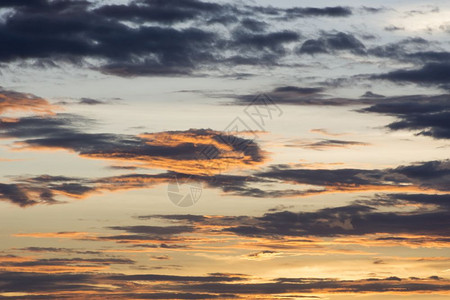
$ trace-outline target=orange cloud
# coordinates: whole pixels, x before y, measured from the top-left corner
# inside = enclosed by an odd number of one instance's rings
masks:
[[[81,156],[87,158],[110,160],[119,161],[126,165],[142,168],[157,168],[181,173],[197,175],[212,175],[237,168],[250,168],[264,163],[263,155],[266,154],[259,149],[255,143],[249,140],[242,140],[238,142],[242,145],[235,145],[231,143],[227,143],[227,139],[235,141],[238,138],[219,131],[215,131],[210,129],[192,129],[185,131],[173,131],[153,133],[147,133],[136,136],[142,139],[144,143],[150,146],[165,148],[168,153],[174,149],[181,148],[186,145],[192,145],[195,152],[191,153],[179,154],[175,156],[165,155],[127,155],[122,152],[112,153],[92,153],[82,154]],[[241,146],[247,142],[249,146]]]
[[[54,114],[53,110],[59,107],[50,104],[48,101],[42,98],[29,94],[12,91],[4,90],[0,88],[0,114],[7,112],[28,111],[41,114]],[[9,119],[2,119],[5,123]]]

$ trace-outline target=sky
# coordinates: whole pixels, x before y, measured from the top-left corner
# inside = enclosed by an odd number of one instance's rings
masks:
[[[0,13],[0,299],[378,299],[433,300],[448,299],[450,288],[450,7],[449,1],[322,1],[79,0],[1,0]]]

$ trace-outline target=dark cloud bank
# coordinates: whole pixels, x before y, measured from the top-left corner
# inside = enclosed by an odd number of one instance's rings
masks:
[[[305,7],[297,7],[286,9],[245,5],[220,4],[194,0],[176,1],[142,0],[131,1],[127,4],[117,5],[104,5],[82,0],[43,0],[41,1],[3,1],[0,6],[11,10],[0,24],[0,43],[5,46],[0,50],[0,61],[8,62],[26,59],[39,59],[45,64],[46,59],[82,64],[87,59],[97,59],[97,69],[104,73],[122,76],[157,75],[186,75],[205,66],[219,64],[277,64],[278,57],[286,53],[285,44],[300,40],[300,33],[288,30],[271,32],[261,19],[290,20],[297,18],[326,17],[342,18],[352,15],[352,9],[340,6],[319,8]],[[229,33],[223,34],[214,29],[214,25],[220,25]],[[184,29],[177,29],[176,24],[187,24]],[[225,50],[232,51],[232,55],[224,56]],[[134,26],[128,26],[123,22],[128,22]]]
[[[203,276],[185,276],[146,274],[138,275],[82,273],[78,274],[54,274],[36,273],[2,272],[0,276],[2,283],[0,289],[5,292],[26,292],[39,294],[27,296],[27,299],[78,299],[83,296],[96,297],[96,299],[136,299],[244,299],[250,296],[262,296],[282,294],[295,295],[299,297],[303,294],[310,298],[315,298],[314,293],[333,292],[347,293],[364,292],[375,292],[379,293],[395,291],[399,293],[418,292],[436,293],[448,291],[449,286],[448,281],[435,276],[428,278],[400,278],[396,277],[378,278],[372,278],[357,280],[339,280],[328,278],[275,278],[269,281],[254,283],[246,282],[250,278],[241,274],[211,274]],[[129,281],[136,282],[134,291],[130,291]],[[0,299],[24,299],[20,297],[10,296]],[[95,284],[102,285],[105,287],[96,287]],[[160,292],[153,292],[156,288]]]

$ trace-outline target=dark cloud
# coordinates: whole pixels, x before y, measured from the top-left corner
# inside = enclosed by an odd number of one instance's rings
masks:
[[[420,37],[410,37],[385,45],[375,46],[367,50],[367,54],[381,58],[386,58],[400,61],[401,62],[405,62],[412,63],[417,66],[423,66],[423,64],[434,63],[442,63],[444,64],[448,62],[450,58],[450,53],[442,50],[436,50],[434,46],[435,43]]]
[[[0,3],[0,7],[21,7],[25,6],[34,7],[39,7],[43,6],[48,3],[47,2],[46,0],[5,0]]]
[[[365,45],[361,42],[351,34],[341,32],[333,33],[329,33],[323,32],[318,39],[310,39],[304,42],[297,50],[297,54],[308,54],[333,53],[337,51],[348,51],[352,53],[360,55],[365,54]]]
[[[386,10],[387,9],[383,7],[375,8],[377,7],[373,7],[363,6],[361,9],[369,13],[377,13],[382,12]]]
[[[382,279],[372,278],[364,280],[343,281],[331,279],[291,278],[281,278],[273,282],[248,284],[203,284],[186,285],[184,290],[198,290],[222,293],[229,293],[239,291],[240,294],[248,295],[255,294],[276,294],[287,293],[291,294],[296,293],[309,293],[332,292],[348,293],[365,292],[386,292],[398,290],[405,292],[416,292],[421,291],[425,292],[440,291],[446,291],[449,287],[440,285],[438,282],[429,282],[426,280],[423,282],[415,282],[412,280],[390,277]]]
[[[387,101],[375,104],[362,110],[364,112],[371,112],[395,116],[400,120],[386,126],[392,130],[406,130],[415,131],[420,135],[429,136],[438,139],[446,139],[450,138],[450,96],[446,94],[434,96],[415,96],[392,98]]]
[[[61,176],[57,176],[41,175],[43,176],[31,177],[19,177],[15,178],[14,183],[0,183],[0,199],[24,207],[40,204],[57,204],[62,202],[56,199],[58,194],[74,198],[79,198],[95,191],[94,182],[87,179],[77,178],[70,178]]]
[[[0,62],[26,61],[35,66],[57,66],[61,61],[84,66],[108,74],[127,77],[140,76],[181,76],[192,75],[203,76],[208,70],[239,65],[278,66],[285,65],[279,62],[288,54],[285,44],[298,41],[302,35],[296,31],[285,31],[266,32],[269,23],[261,20],[273,21],[312,17],[347,17],[352,15],[352,9],[347,7],[301,7],[283,8],[204,2],[196,0],[174,1],[148,0],[137,0],[124,4],[94,4],[88,1],[66,0],[54,1],[37,0],[33,1],[6,1],[1,5],[12,9],[0,26],[0,43],[6,46],[0,49]],[[362,42],[350,33],[336,32],[322,32],[319,38],[307,40],[295,51],[300,54],[335,53],[345,50],[358,55],[369,53],[382,57],[396,57],[401,60],[448,61],[448,52],[431,50],[414,53],[395,51],[393,44],[367,50]],[[364,11],[374,13],[383,9],[363,7]],[[223,24],[223,32],[217,29],[216,24]],[[176,24],[187,25],[181,27]]]
[[[105,102],[103,101],[90,98],[81,98],[78,103],[80,104],[91,105],[96,105],[105,104]]]
[[[374,79],[382,79],[391,81],[396,82],[410,83],[414,83],[422,85],[435,85],[443,87],[448,87],[450,80],[450,64],[446,63],[429,63],[418,69],[405,69],[393,71],[383,74],[373,76]]]
[[[149,174],[129,174],[111,177],[91,178],[73,178],[62,176],[57,176],[43,175],[32,177],[21,176],[13,178],[13,183],[0,183],[0,200],[5,201],[24,207],[40,204],[54,204],[63,203],[61,197],[66,198],[77,199],[86,197],[94,193],[109,192],[124,190],[135,189],[150,188],[158,184],[171,182],[175,175],[179,180],[186,179],[190,179],[201,182],[210,187],[215,188],[220,188],[224,190],[233,190],[245,185],[245,181],[250,181],[253,179],[243,176],[222,175],[210,176],[203,176],[170,172],[151,175]],[[116,230],[139,230],[139,228],[123,228],[115,227]],[[142,227],[141,230],[148,230],[150,234],[151,227]],[[161,228],[162,232],[171,228]],[[153,228],[156,235],[158,228]]]
[[[286,30],[284,31],[260,34],[250,33],[239,31],[235,32],[233,42],[231,43],[231,47],[236,47],[239,52],[241,51],[254,53],[257,52],[267,52],[279,55],[285,54],[286,50],[283,46],[283,44],[299,40],[300,36],[299,34],[293,31]]]
[[[20,11],[31,12],[35,13],[36,12],[41,12],[46,10],[50,10],[54,12],[62,11],[69,8],[78,7],[87,7],[91,2],[80,0],[56,0],[52,1],[46,0],[5,0],[0,3],[0,8],[15,8]]]
[[[450,139],[450,110],[445,112],[423,114],[407,115],[402,116],[402,120],[400,121],[389,124],[388,127],[393,130],[422,130],[417,134],[433,137],[439,139]]]
[[[110,229],[124,231],[129,233],[133,233],[151,235],[174,235],[176,234],[192,232],[195,228],[188,226],[167,226],[163,227],[153,226],[113,226],[108,228]]]
[[[265,22],[249,18],[246,18],[241,21],[241,25],[245,28],[251,31],[256,32],[261,32],[265,30],[268,26],[269,25]]]
[[[76,274],[54,274],[38,273],[2,272],[0,275],[2,292],[25,292],[36,294],[26,298],[35,299],[60,299],[86,296],[93,297],[111,297],[120,299],[241,299],[254,296],[288,294],[298,297],[317,298],[314,294],[333,293],[337,292],[351,294],[363,292],[379,293],[392,292],[407,294],[413,292],[444,292],[449,290],[448,280],[437,276],[432,276],[428,278],[402,278],[394,276],[383,278],[371,278],[355,280],[342,280],[330,278],[279,278],[267,279],[256,283],[246,276],[232,275],[211,274],[204,276],[185,276],[146,274],[138,275],[82,273]],[[131,292],[127,282],[139,282],[139,292]],[[12,295],[6,298],[16,299]]]
[[[2,184],[4,183],[0,184],[0,199],[11,202],[11,203],[16,204],[23,207],[31,205],[38,203],[38,201],[36,200],[30,199],[30,198],[23,189],[19,185],[15,184]]]
[[[54,1],[44,0],[34,1],[10,1],[2,2],[2,7],[9,7],[13,10],[0,25],[0,43],[4,45],[0,51],[0,62],[22,61],[32,58],[34,66],[49,65],[44,62],[51,58],[54,63],[65,62],[88,66],[104,73],[121,76],[175,76],[188,75],[217,66],[241,64],[264,65],[277,65],[279,60],[287,53],[281,44],[298,40],[299,33],[288,31],[266,33],[267,23],[258,20],[274,16],[286,19],[313,17],[346,17],[352,14],[351,9],[344,7],[305,8],[297,7],[287,9],[268,7],[246,6],[234,4],[223,4],[193,0],[162,1],[158,0],[137,0],[124,4],[95,4],[87,1],[67,0]],[[215,24],[222,24],[229,34],[219,34]],[[259,50],[250,57],[239,53],[243,49],[248,50]],[[86,59],[94,59],[95,63],[86,64]],[[182,30],[174,24],[183,24]]]
[[[428,242],[422,236],[428,236],[437,242],[448,243],[450,212],[446,203],[449,195],[403,194],[391,194],[387,195],[380,195],[372,199],[358,201],[354,204],[340,207],[326,208],[311,212],[276,211],[267,213],[262,216],[209,216],[205,218],[187,216],[183,218],[178,215],[154,216],[152,217],[166,219],[175,222],[187,223],[197,228],[216,226],[227,232],[231,232],[239,236],[260,237],[277,240],[289,237],[326,237],[363,236],[378,234],[375,238],[380,241],[400,238],[399,242],[409,240],[413,243],[419,244]],[[375,209],[382,207],[403,205],[412,204],[431,205],[435,208],[427,209],[419,209],[409,212],[401,211],[397,212]]]
[[[356,204],[360,204],[367,205],[375,207],[392,206],[404,206],[410,204],[418,204],[424,206],[435,206],[441,209],[445,210],[450,211],[450,195],[446,194],[389,194],[385,195],[376,195],[376,197],[372,199],[366,200],[361,200],[355,201]]]
[[[421,51],[405,55],[406,59],[415,60],[417,60],[421,62],[434,62],[436,63],[440,62],[445,63],[449,61],[450,59],[450,52],[442,51]]]
[[[172,220],[175,220],[189,222],[197,222],[205,220],[206,218],[205,216],[197,215],[193,215],[187,214],[189,215],[178,214],[180,215],[152,215],[142,216],[138,216],[138,219],[149,220],[147,219],[160,218],[168,218]]]
[[[287,86],[283,86],[281,87],[276,88],[272,91],[275,93],[293,93],[297,95],[306,95],[317,94],[325,91],[325,89],[321,87],[307,87]]]
[[[377,94],[370,91],[368,91],[362,95],[361,98],[384,98],[386,97],[380,94]]]
[[[67,1],[66,7],[57,13],[43,9],[36,11],[19,10],[8,18],[4,24],[0,25],[0,41],[7,46],[0,51],[0,61],[7,61],[31,58],[39,59],[50,57],[57,60],[74,61],[80,61],[85,58],[96,58],[103,61],[98,70],[124,76],[129,75],[170,73],[171,71],[175,74],[190,72],[196,63],[208,60],[214,47],[215,34],[195,28],[188,28],[180,30],[166,27],[154,26],[139,26],[135,28],[128,27],[119,21],[104,17],[94,10],[88,10],[86,6],[77,5],[73,2]],[[139,67],[141,71],[135,73],[131,72]],[[164,2],[160,2],[160,6],[164,6]]]
[[[286,13],[285,17],[288,18],[301,17],[299,18],[310,17],[325,17],[323,16],[332,17],[347,17],[352,15],[352,10],[347,7],[337,6],[335,7],[313,8],[312,7],[304,8],[300,8],[298,7],[286,9],[285,12]]]
[[[387,126],[390,130],[405,130],[418,131],[418,134],[435,138],[444,139],[448,139],[450,135],[449,112],[450,114],[450,98],[449,94],[428,95],[422,95],[386,96],[369,91],[358,98],[333,98],[324,93],[325,89],[317,87],[306,87],[286,86],[276,88],[266,94],[275,99],[277,104],[329,106],[367,106],[357,111],[362,112],[368,112],[391,115],[396,117],[400,120],[392,123]],[[254,99],[255,95],[224,95],[237,100],[233,103],[241,105],[248,105]],[[439,72],[426,79],[427,82],[432,82],[433,78],[438,78],[443,77],[441,81],[437,80],[435,81],[445,84],[445,71],[442,66],[438,70]],[[393,72],[383,75],[376,75],[377,78],[394,76],[397,73]]]
[[[282,86],[273,89],[266,94],[273,99],[276,99],[277,104],[311,105],[338,106],[360,104],[357,100],[346,98],[335,98],[329,97],[324,93],[326,89],[322,87],[312,87],[290,86]],[[234,103],[247,105],[255,99],[255,95],[225,95],[238,101]]]
[[[450,191],[450,164],[447,159],[442,161],[433,161],[425,162],[389,169],[334,169],[330,170],[324,169],[297,169],[287,168],[283,166],[272,166],[270,171],[254,174],[254,176],[279,180],[301,184],[306,184],[327,187],[331,190],[349,190],[374,186],[385,187],[414,186],[445,191]]]
[[[439,212],[408,214],[374,212],[370,207],[364,206],[348,206],[342,207],[325,209],[312,213],[302,213],[282,212],[267,214],[260,218],[258,224],[251,226],[240,225],[226,230],[242,235],[261,236],[267,235],[298,236],[325,236],[348,235],[360,235],[376,233],[401,234],[407,233],[437,235],[446,237],[449,234],[448,229],[449,212]]]
[[[190,0],[163,1],[159,0],[140,0],[138,1],[134,1],[129,4],[119,5],[105,5],[100,7],[95,10],[97,14],[111,18],[125,21],[166,23],[168,24],[202,18],[206,18],[209,16],[214,15],[216,19],[218,15],[222,15],[233,10],[231,7],[213,3]]]

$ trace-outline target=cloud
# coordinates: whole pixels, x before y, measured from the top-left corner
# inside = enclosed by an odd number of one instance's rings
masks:
[[[449,120],[450,112],[450,96],[446,94],[434,96],[414,96],[393,98],[388,101],[374,104],[371,106],[360,111],[391,115],[397,117],[399,120],[386,126],[392,130],[406,130],[415,131],[420,135],[429,136],[438,139],[446,139],[450,138],[450,124]]]
[[[214,227],[218,232],[232,233],[238,236],[255,239],[259,243],[250,244],[250,248],[258,245],[266,249],[282,249],[290,243],[298,243],[297,249],[322,245],[320,238],[333,238],[327,240],[327,245],[341,246],[348,244],[357,244],[371,246],[377,246],[437,247],[448,247],[449,222],[448,195],[406,194],[389,194],[356,201],[352,205],[320,209],[312,212],[276,211],[269,211],[261,216],[217,216],[167,215],[141,216],[142,219],[158,218],[171,221],[176,224],[188,224],[196,229],[200,233],[204,227],[210,230]],[[271,255],[276,253],[272,251],[261,251],[251,256],[257,257],[264,254]],[[414,205],[421,204],[414,210],[404,210],[405,205]],[[298,240],[299,236],[311,240]],[[266,239],[265,243],[261,243],[262,238]]]
[[[293,31],[285,30],[283,31],[267,33],[250,33],[242,31],[238,31],[234,32],[234,38],[230,46],[235,47],[239,53],[244,52],[252,53],[263,52],[261,53],[267,52],[271,54],[282,55],[286,53],[286,50],[283,46],[283,44],[296,41],[300,39],[300,35]]]
[[[377,7],[372,7],[362,6],[361,9],[366,12],[369,13],[379,13],[385,11],[386,9],[385,7],[381,7],[375,8]]]
[[[2,272],[0,275],[2,291],[12,293],[17,292],[34,294],[30,298],[42,296],[47,299],[59,299],[67,297],[112,297],[120,299],[241,299],[250,297],[281,296],[293,296],[297,298],[319,298],[313,294],[341,293],[351,295],[358,293],[409,294],[438,293],[446,293],[448,289],[448,279],[433,276],[426,278],[401,278],[396,276],[346,280],[334,278],[306,278],[298,277],[268,278],[255,282],[255,278],[243,275],[211,274],[200,276],[188,276],[145,274],[134,274],[128,275],[117,273],[109,274],[81,272],[77,273],[48,274],[39,272],[32,273],[10,272]],[[134,284],[132,292],[128,283],[132,281],[140,284]],[[11,299],[19,299],[12,295]]]
[[[391,25],[384,27],[384,30],[389,31],[402,31],[406,29],[404,27],[400,27],[392,25]]]
[[[404,63],[411,63],[418,67],[423,67],[431,63],[446,64],[450,57],[450,52],[441,49],[436,47],[436,43],[420,37],[408,37],[395,42],[390,43],[383,45],[371,47],[367,51],[368,54],[379,58],[385,58],[398,61]],[[402,70],[406,72],[410,70]],[[392,73],[397,71],[393,71]]]
[[[246,258],[252,260],[265,260],[270,259],[277,256],[279,253],[279,252],[268,250],[264,250],[262,251],[256,252],[246,255]]]
[[[138,281],[152,281],[150,280],[159,281],[182,282],[226,282],[241,281],[245,279],[240,276],[231,276],[224,274],[216,274],[209,276],[180,276],[168,275],[146,274],[140,275],[112,275],[109,279],[129,281],[131,280]]]
[[[231,7],[214,3],[203,2],[194,0],[182,1],[172,1],[168,2],[151,0],[142,0],[140,1],[134,1],[129,4],[115,5],[107,5],[101,6],[94,11],[98,14],[110,18],[126,21],[129,21],[141,23],[146,22],[154,22],[158,23],[169,24],[197,19],[205,19],[212,15],[216,18],[221,15],[228,13],[232,10]]]
[[[322,128],[316,128],[309,131],[312,133],[314,133],[327,136],[335,136],[333,137],[345,135],[345,133],[334,133],[330,132],[326,129]]]
[[[337,169],[311,168],[296,168],[284,165],[274,165],[263,171],[256,172],[246,178],[227,176],[216,176],[213,180],[204,182],[210,187],[219,187],[226,193],[239,196],[276,198],[281,197],[304,197],[314,195],[333,193],[349,193],[374,191],[399,192],[424,192],[428,193],[449,191],[450,174],[447,160],[424,162],[387,169],[357,169],[345,168]],[[279,185],[289,184],[289,188],[280,189]],[[294,183],[298,188],[291,188]],[[203,182],[199,176],[195,178]],[[277,187],[275,190],[270,187]]]
[[[57,61],[76,62],[82,63],[83,59],[89,58],[98,59],[99,71],[124,76],[133,76],[143,74],[157,75],[163,72],[176,74],[189,73],[197,62],[205,62],[211,57],[209,53],[214,49],[215,34],[195,28],[177,29],[159,26],[147,26],[141,25],[134,29],[121,23],[119,19],[111,19],[99,13],[99,9],[95,10],[88,9],[90,2],[83,2],[65,1],[65,8],[58,8],[56,14],[50,9],[27,10],[18,8],[16,12],[8,17],[6,21],[0,25],[0,41],[9,47],[0,50],[0,60],[5,62],[26,59],[39,59],[51,57]],[[58,2],[46,2],[47,6],[56,7]]]
[[[450,80],[450,64],[444,63],[429,63],[418,69],[405,69],[393,71],[383,74],[375,75],[371,78],[378,79],[382,79],[391,81],[395,82],[399,82],[414,83],[422,85],[435,85],[440,86],[445,88]]]
[[[334,191],[346,191],[384,188],[388,190],[398,188],[433,189],[443,191],[449,191],[450,173],[449,161],[445,160],[441,161],[433,161],[425,162],[389,169],[330,169],[326,170],[322,169],[294,169],[282,166],[273,166],[267,171],[254,174],[254,176],[272,179],[277,179],[286,182],[301,184],[321,186]]]
[[[446,291],[447,287],[438,283],[438,281],[429,280],[419,281],[413,285],[414,280],[396,278],[395,276],[381,279],[369,279],[343,281],[331,279],[289,278],[280,278],[274,282],[247,284],[215,284],[211,283],[207,284],[200,284],[186,285],[184,289],[193,291],[198,290],[222,293],[226,293],[237,292],[244,295],[261,294],[271,295],[278,294],[313,293],[330,293],[337,292],[344,293],[367,292],[374,292],[378,293],[399,290],[403,292],[417,292],[421,291],[425,292],[442,291]]]
[[[76,115],[64,114],[58,114],[50,117],[26,117],[13,121],[0,121],[0,135],[4,137],[22,139],[14,144],[20,149],[63,149],[76,152],[81,156],[88,158],[118,161],[133,166],[148,168],[159,168],[183,173],[198,174],[216,173],[230,168],[245,167],[250,167],[264,162],[264,153],[255,142],[249,139],[241,138],[236,135],[209,129],[192,129],[185,131],[173,131],[154,133],[146,133],[136,136],[121,134],[99,133],[84,133],[81,123],[92,123],[92,121]]]
[[[316,150],[324,150],[340,148],[348,148],[354,146],[367,146],[371,144],[362,142],[354,141],[350,141],[331,139],[323,139],[316,142],[312,142],[304,140],[295,140],[290,143],[286,144],[286,147],[298,147]]]
[[[51,104],[46,100],[31,94],[28,94],[4,89],[0,87],[0,114],[4,114],[8,112],[28,111],[30,112],[42,114],[53,114],[53,112],[57,107]]]
[[[97,178],[72,178],[61,176],[50,176],[46,175],[31,177],[14,177],[14,182],[0,185],[0,199],[25,207],[37,204],[52,204],[61,203],[59,199],[61,196],[75,199],[84,198],[94,193],[113,192],[117,191],[150,188],[156,185],[170,182],[175,176],[180,180],[189,178],[202,184],[206,187],[220,189],[225,193],[231,195],[262,198],[303,197],[327,193],[348,193],[374,191],[399,192],[449,192],[450,173],[449,162],[445,161],[432,161],[400,166],[389,169],[351,169],[297,168],[281,165],[274,165],[263,171],[257,171],[248,176],[219,174],[201,174],[168,172],[157,174],[128,174],[117,176]],[[289,188],[280,189],[279,185],[290,184]],[[291,184],[298,185],[294,190]],[[278,188],[271,189],[272,185]]]
[[[112,226],[114,227],[109,227],[110,229],[117,230],[125,231],[129,233],[138,233],[162,235],[170,235],[182,233],[191,232],[193,231],[193,228],[189,227],[179,226],[168,226],[164,227],[150,226]]]
[[[90,105],[94,105],[105,104],[105,102],[103,101],[98,100],[90,98],[81,98],[78,103],[81,104]]]
[[[268,91],[266,94],[272,98],[276,104],[299,105],[335,106],[358,105],[372,103],[370,99],[355,99],[340,97],[331,97],[325,93],[326,89],[322,87],[285,86],[281,86]],[[243,105],[248,105],[255,99],[255,95],[242,95],[228,94],[223,96],[235,99],[234,104]]]
[[[371,191],[416,191],[420,189],[431,191],[448,191],[448,163],[444,161],[427,162],[385,170],[343,169],[294,169],[281,166],[272,166],[269,170],[257,172],[250,176],[215,175],[223,171],[238,168],[253,168],[265,162],[265,154],[253,140],[228,133],[206,129],[192,129],[184,131],[171,131],[134,135],[85,132],[86,124],[95,124],[92,120],[76,115],[58,114],[24,117],[11,120],[1,119],[0,124],[0,133],[2,137],[15,139],[15,149],[23,150],[30,149],[38,150],[59,149],[69,150],[87,158],[113,161],[126,168],[159,168],[170,172],[152,175],[136,174],[91,179],[54,176],[16,177],[11,183],[0,183],[0,198],[23,207],[39,204],[51,204],[60,203],[59,197],[83,198],[94,193],[146,188],[170,181],[174,176],[196,180],[211,188],[218,188],[227,194],[254,197],[284,197],[305,196],[324,193]],[[354,99],[329,99],[322,97],[323,88],[308,87],[282,86],[274,89],[271,94],[281,98],[283,103],[291,103],[325,105],[348,105],[355,102],[372,105],[360,111],[390,114],[402,119],[389,125],[390,129],[423,129],[419,134],[448,139],[447,113],[448,95],[429,96],[377,97]],[[294,145],[319,150],[366,145],[366,143],[333,139],[318,140]],[[303,187],[298,189],[262,189],[259,184],[272,185],[294,183]],[[29,96],[30,101],[46,107],[47,102],[34,96]],[[433,177],[420,177],[420,172],[440,174]],[[247,97],[241,97],[242,101],[246,101]]]
[[[39,0],[4,0],[0,5],[0,7],[5,8],[14,8],[18,9],[22,11],[33,12],[38,12],[44,10],[60,11],[74,6],[86,6],[90,3],[88,1],[78,0],[61,0],[57,1]]]
[[[125,265],[135,264],[134,260],[119,258],[63,258],[65,259],[57,258],[52,258],[50,259],[25,259],[22,261],[1,262],[0,267],[3,271],[22,272],[42,272],[46,273],[73,272],[79,272],[98,271],[112,265],[120,264]]]
[[[308,87],[288,86],[284,86],[276,88],[272,92],[274,93],[291,93],[294,95],[298,96],[302,96],[318,94],[322,92],[324,92],[325,89],[321,87]]]
[[[0,25],[0,43],[7,45],[0,50],[0,62],[30,61],[37,66],[45,64],[46,59],[52,58],[52,64],[57,65],[62,62],[86,66],[104,73],[123,77],[144,76],[181,76],[199,74],[204,70],[230,65],[248,64],[267,65],[277,65],[279,60],[287,53],[282,46],[283,43],[299,40],[299,33],[285,31],[266,33],[267,25],[258,19],[274,17],[286,20],[310,17],[349,17],[352,13],[350,8],[340,6],[319,8],[309,7],[295,7],[287,9],[236,4],[221,4],[194,0],[178,1],[137,0],[122,4],[106,4],[72,0],[61,1],[37,0],[28,2],[20,1],[6,1],[1,5],[12,10]],[[240,49],[259,50],[250,56],[241,56]],[[216,25],[223,25],[224,35],[217,29]],[[263,46],[262,51],[256,46]]]
[[[0,200],[7,201],[14,204],[24,207],[33,205],[38,204],[54,204],[58,202],[53,199],[53,193],[51,190],[44,187],[29,186],[22,184],[8,184],[0,183]]]
[[[18,248],[14,248],[13,250],[24,252],[41,253],[58,253],[75,254],[79,254],[98,255],[103,253],[100,251],[82,250],[67,248],[46,247],[40,247],[30,246],[32,247]]]
[[[137,0],[122,4],[105,4],[74,0],[58,1],[37,0],[32,2],[16,1],[7,1],[1,4],[11,10],[0,25],[0,42],[5,45],[0,51],[0,62],[23,62],[37,67],[54,66],[66,63],[87,67],[107,74],[126,77],[143,76],[203,76],[212,70],[225,70],[241,65],[266,66],[289,66],[284,60],[291,52],[287,44],[299,41],[302,36],[300,32],[291,30],[267,31],[273,23],[281,21],[292,22],[299,18],[344,18],[353,15],[353,9],[345,6],[325,7],[299,7],[283,8],[225,3],[221,4],[194,0],[182,1]],[[419,42],[420,38],[409,38],[396,43],[367,49],[352,33],[335,32],[321,32],[318,38],[305,40],[295,51],[299,54],[310,54],[348,52],[358,55],[370,54],[380,57],[395,57],[400,60],[448,62],[449,53],[432,50],[413,52],[405,50],[406,40]],[[358,11],[375,13],[384,9],[364,7]],[[429,46],[430,41],[422,44]]]
[[[364,93],[361,97],[362,98],[384,98],[386,97],[380,94],[377,94],[370,91],[368,91]]]
[[[259,20],[248,18],[246,18],[241,21],[241,24],[244,28],[253,32],[263,32],[268,26],[269,25],[265,22]]]
[[[341,32],[333,33],[329,33],[323,32],[318,39],[310,39],[304,42],[297,50],[297,54],[310,54],[310,55],[322,53],[333,53],[337,51],[348,51],[355,54],[361,55],[365,53],[365,45],[361,42],[351,34]]]
[[[330,97],[324,93],[324,89],[320,88],[309,88],[290,86],[286,86],[276,88],[267,93],[270,97],[274,99],[278,105],[286,104],[293,105],[338,106],[367,106],[356,111],[361,112],[368,112],[391,115],[396,117],[400,120],[392,123],[386,126],[392,130],[403,130],[418,131],[418,134],[439,139],[448,139],[450,136],[450,126],[449,122],[450,98],[450,94],[426,95],[417,95],[385,96],[368,91],[359,98],[337,98]],[[243,105],[250,104],[255,95],[224,95],[235,100],[234,104]],[[439,73],[432,75],[438,77]]]
[[[338,6],[334,7],[314,8],[311,7],[305,8],[294,7],[296,8],[290,8],[285,10],[286,14],[286,18],[301,17],[301,18],[308,17],[325,17],[323,16],[332,17],[347,17],[352,15],[352,10],[347,7]]]
[[[328,208],[313,212],[304,212],[296,213],[285,211],[281,212],[269,213],[255,219],[250,219],[246,222],[241,219],[237,220],[234,226],[223,229],[239,235],[255,237],[274,236],[294,236],[318,236],[323,237],[349,235],[349,236],[382,233],[399,235],[413,233],[418,236],[422,235],[439,236],[444,237],[448,235],[447,225],[449,216],[448,212],[438,211],[406,214],[389,212],[388,213],[376,212],[373,208],[366,206],[355,205],[333,208]]]
[[[377,195],[375,198],[367,200],[361,200],[355,201],[356,204],[360,204],[367,205],[374,207],[397,206],[401,207],[414,205],[420,207],[433,206],[437,208],[442,209],[449,211],[450,209],[450,194],[388,194],[386,195]]]

